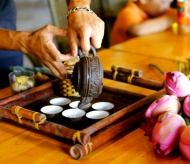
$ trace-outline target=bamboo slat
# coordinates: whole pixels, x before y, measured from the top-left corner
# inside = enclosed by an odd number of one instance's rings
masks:
[[[112,65],[111,68],[111,70],[115,72],[115,71],[118,72],[127,74],[136,76],[141,77],[142,77],[143,73],[141,70],[134,69],[120,66],[116,65]]]
[[[114,80],[123,82],[138,86],[145,88],[146,88],[154,90],[158,90],[157,91],[163,88],[163,83],[148,79],[139,77],[138,76],[134,76],[132,75],[119,72],[115,76],[114,72],[106,70],[104,70],[104,78],[112,79]]]
[[[75,135],[78,131],[67,127],[53,122],[47,121],[44,122],[39,124],[30,119],[25,118],[21,118],[21,122],[20,123],[18,117],[14,114],[12,114],[11,110],[8,109],[1,106],[0,107],[0,114],[2,117],[12,121],[16,123],[23,124],[21,125],[27,126],[46,133],[63,138],[70,140],[72,140]],[[75,138],[77,143],[77,139],[80,139],[82,143],[87,143],[90,141],[90,137],[88,134],[81,132],[80,134],[80,138]]]
[[[124,133],[129,130],[131,130],[138,126],[144,118],[144,110],[141,110],[141,111],[129,117],[124,119],[121,121],[115,123],[99,133],[92,135],[91,140],[89,143],[85,144],[74,144],[74,145],[70,147],[70,154],[72,158],[77,160],[78,159],[82,158],[89,154],[93,151],[100,147],[104,144],[117,136],[118,136]]]

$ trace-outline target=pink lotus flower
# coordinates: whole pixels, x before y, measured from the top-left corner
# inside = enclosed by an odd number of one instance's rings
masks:
[[[145,118],[146,116],[147,123],[142,125],[141,128],[143,128],[145,132],[145,135],[149,135],[148,136],[152,135],[152,131],[156,123],[159,116],[165,112],[178,113],[181,107],[181,105],[177,97],[173,95],[164,95],[159,99],[155,100],[147,109],[145,113]]]
[[[179,143],[180,135],[182,131],[186,125],[184,120],[180,115],[171,113],[168,112],[163,115],[160,120],[162,122],[157,122],[154,127],[153,130],[152,135],[152,139],[154,147],[154,148],[158,154],[164,156],[168,154],[174,150],[178,145]]]
[[[177,71],[173,72],[165,72],[164,74],[166,78],[165,81],[165,88],[168,94],[177,96],[178,97],[184,97],[190,94],[190,82],[188,78],[185,74],[184,74],[180,72]]]
[[[179,146],[182,153],[186,158],[190,160],[190,136],[189,138],[190,134],[190,125],[188,125],[188,127],[187,125],[181,134],[180,137],[180,141]]]
[[[145,113],[145,116],[147,119],[152,118],[158,118],[159,115],[165,112],[169,112],[176,113],[176,115],[179,111],[181,107],[181,105],[177,97],[173,95],[164,95],[159,99],[155,100],[148,108]]]
[[[183,106],[183,110],[186,115],[190,117],[190,96],[187,96],[184,101]]]

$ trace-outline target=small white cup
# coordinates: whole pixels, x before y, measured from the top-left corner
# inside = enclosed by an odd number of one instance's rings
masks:
[[[109,112],[105,111],[100,111],[96,110],[98,111],[91,111],[86,114],[86,117],[93,120],[97,120],[102,119],[108,116],[109,116]]]
[[[50,105],[42,107],[40,111],[45,114],[48,118],[54,118],[55,115],[61,112],[62,112],[63,108],[61,106],[53,105]]]
[[[51,99],[49,103],[53,105],[59,105],[62,106],[67,105],[72,101],[70,99],[63,97],[57,97],[59,98],[55,98]]]
[[[94,103],[92,106],[93,109],[96,110],[100,110],[109,111],[113,109],[114,108],[114,104],[113,104],[109,102],[96,102],[98,103]]]
[[[83,110],[76,108],[75,109],[73,108],[71,109],[67,109],[62,112],[62,115],[66,118],[73,122],[81,121],[80,120],[85,116],[86,112]]]
[[[78,108],[78,105],[80,101],[74,101],[72,102],[68,105],[72,108]],[[85,105],[80,109],[87,111],[91,106],[91,103],[89,103]]]

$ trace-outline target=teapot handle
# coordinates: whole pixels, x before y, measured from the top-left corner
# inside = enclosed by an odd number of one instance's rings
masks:
[[[94,57],[98,55],[97,54],[95,49],[91,44],[90,49],[90,53],[91,51]],[[79,47],[78,52],[78,54],[80,58],[85,56],[82,52],[81,47]]]

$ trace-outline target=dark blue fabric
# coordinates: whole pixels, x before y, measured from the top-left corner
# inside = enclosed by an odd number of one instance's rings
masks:
[[[0,50],[0,89],[8,86],[9,85],[8,74],[10,72],[9,67],[10,69],[10,66],[20,65],[21,67],[23,64],[23,55],[21,52],[13,51]],[[12,30],[16,30],[16,8],[13,0],[0,0],[0,28],[3,28]],[[5,38],[0,38],[0,40],[3,39],[7,39]]]

